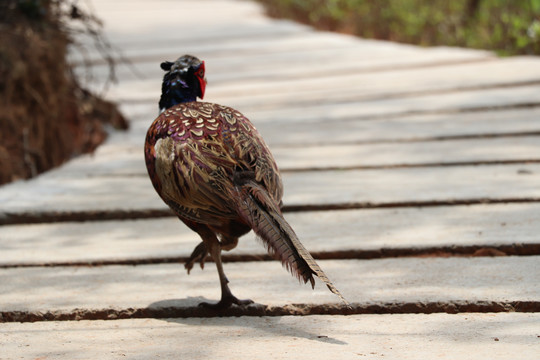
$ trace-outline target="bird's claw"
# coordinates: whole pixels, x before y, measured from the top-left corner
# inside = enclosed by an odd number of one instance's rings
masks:
[[[202,302],[197,306],[204,308],[215,310],[217,311],[227,309],[233,304],[240,306],[244,306],[249,305],[254,303],[252,300],[248,299],[241,300],[232,295],[224,297],[217,303]]]
[[[188,275],[196,262],[199,262],[201,269],[204,269],[204,266],[206,258],[208,254],[208,252],[204,242],[201,242],[200,244],[196,246],[192,253],[190,257],[187,261],[184,266],[187,271]]]

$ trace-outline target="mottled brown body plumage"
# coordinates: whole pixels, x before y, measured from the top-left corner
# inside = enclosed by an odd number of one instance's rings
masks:
[[[232,219],[237,221],[238,215],[231,198],[235,189],[233,176],[251,171],[255,181],[263,184],[271,193],[274,200],[280,202],[283,193],[281,180],[276,164],[263,140],[251,122],[236,110],[220,105],[202,102],[190,102],[177,105],[163,112],[154,122],[148,131],[145,149],[148,169],[157,191],[166,203],[184,218],[214,226],[222,226]]]
[[[332,291],[345,301],[341,295],[300,242],[292,229],[283,217],[280,208],[283,189],[280,175],[274,159],[259,133],[247,118],[232,108],[206,102],[186,101],[172,106],[162,112],[148,129],[145,145],[145,156],[148,172],[156,190],[161,197],[184,223],[199,234],[203,241],[195,249],[186,265],[188,272],[197,261],[203,264],[208,253],[217,264],[222,290],[222,298],[217,307],[226,307],[233,303],[244,304],[248,302],[238,300],[230,292],[221,262],[221,250],[231,250],[236,246],[239,237],[253,229],[273,255],[280,260],[289,271],[303,281],[314,285],[313,273],[322,279]],[[176,63],[166,63],[168,68],[175,67]],[[166,74],[165,79],[171,78],[172,71]],[[163,95],[161,102],[170,101]],[[198,68],[205,69],[203,63]]]

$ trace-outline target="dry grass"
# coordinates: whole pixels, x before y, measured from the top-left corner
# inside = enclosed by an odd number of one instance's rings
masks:
[[[71,40],[62,24],[62,18],[66,13],[60,7],[66,3],[50,0],[36,1],[7,0],[0,5],[0,40],[0,150],[0,184],[18,179],[31,177],[60,164],[73,156],[94,150],[106,137],[104,124],[109,123],[118,128],[127,128],[127,124],[114,105],[104,101],[82,89],[78,84],[66,60],[67,47]]]

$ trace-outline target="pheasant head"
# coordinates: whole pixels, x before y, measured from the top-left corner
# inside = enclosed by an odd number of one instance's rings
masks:
[[[174,62],[166,61],[161,64],[161,68],[166,72],[163,78],[162,87],[162,92],[159,104],[160,112],[180,103],[195,101],[197,97],[203,99],[205,91],[206,82],[205,75],[205,66],[204,62],[193,56],[189,55],[184,55]]]

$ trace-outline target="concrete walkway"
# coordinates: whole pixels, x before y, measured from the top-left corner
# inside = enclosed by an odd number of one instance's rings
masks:
[[[80,157],[33,180],[0,187],[0,359],[216,359],[363,359],[538,359],[540,352],[540,186],[540,57],[497,58],[489,52],[454,48],[422,48],[317,31],[299,24],[267,18],[256,2],[228,0],[182,1],[92,1],[110,39],[135,66],[140,77],[124,66],[117,68],[120,81],[106,95],[117,102],[132,124],[128,132],[114,132],[94,154]],[[155,193],[146,174],[142,151],[146,129],[157,114],[162,72],[158,64],[189,52],[205,60],[208,80],[206,101],[232,106],[246,114],[263,134],[284,174],[286,216],[303,242],[353,307],[347,310],[319,281],[314,290],[297,282],[275,261],[271,260],[252,234],[245,236],[233,252],[224,254],[225,268],[234,294],[257,303],[218,315],[196,306],[199,302],[219,298],[218,276],[212,263],[187,275],[181,264],[200,240],[173,216]],[[100,90],[108,66],[92,52],[94,81],[89,85]]]

